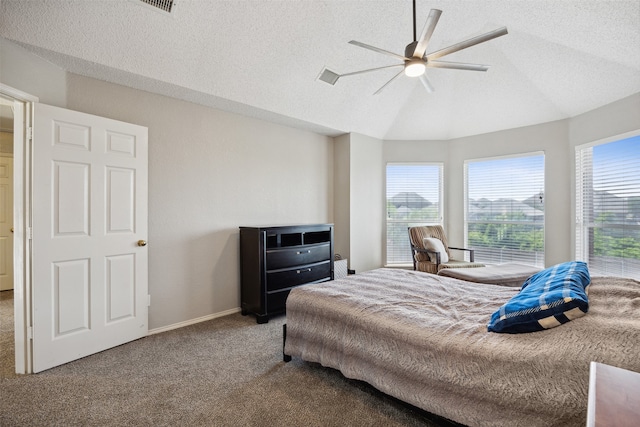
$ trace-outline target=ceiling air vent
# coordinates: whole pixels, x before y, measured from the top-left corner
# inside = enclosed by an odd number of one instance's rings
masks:
[[[173,0],[139,0],[142,2],[153,7],[165,12],[170,13],[171,13],[172,9],[175,5],[175,1]]]

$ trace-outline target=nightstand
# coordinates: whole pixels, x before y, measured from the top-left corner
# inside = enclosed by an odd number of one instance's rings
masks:
[[[640,425],[640,373],[635,372],[591,361],[590,368],[589,397],[587,419],[587,427],[628,427],[634,427]]]

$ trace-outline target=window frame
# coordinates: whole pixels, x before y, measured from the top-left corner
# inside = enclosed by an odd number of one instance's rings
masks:
[[[463,166],[463,179],[464,195],[463,206],[464,216],[463,223],[464,241],[465,247],[475,249],[475,261],[484,262],[488,264],[508,262],[515,262],[526,263],[527,261],[517,259],[513,260],[513,254],[506,261],[482,260],[482,254],[478,249],[473,247],[469,242],[469,224],[480,223],[489,223],[499,225],[524,225],[539,226],[540,222],[532,221],[527,221],[509,220],[499,221],[495,220],[479,221],[469,219],[469,167],[470,163],[489,162],[499,160],[520,159],[542,156],[542,182],[541,191],[544,198],[543,203],[542,235],[542,252],[534,251],[537,254],[532,264],[539,267],[544,267],[545,263],[545,252],[546,238],[545,234],[546,226],[546,155],[544,151],[537,150],[529,152],[481,158],[465,159]]]
[[[592,150],[596,147],[623,141],[631,138],[640,137],[640,129],[574,146],[574,198],[573,211],[574,224],[572,232],[573,242],[573,251],[575,259],[590,263],[589,256],[590,252],[589,241],[590,229],[594,230],[607,228],[612,229],[622,229],[627,228],[635,230],[640,230],[640,224],[609,224],[606,227],[602,224],[598,224],[594,218],[590,222],[586,220],[582,207],[589,202],[584,200],[584,194],[583,187],[586,181],[593,182],[594,178],[593,173],[593,156],[592,152],[588,161],[591,167],[591,174],[589,178],[586,178],[583,164],[585,160],[584,150]],[[595,274],[606,275],[612,275],[612,271],[602,271],[596,267],[592,263],[588,266]],[[622,274],[627,277],[639,278],[636,276]],[[623,273],[626,266],[621,266]],[[630,271],[635,272],[635,267]],[[591,197],[593,200],[593,193]]]
[[[421,225],[443,225],[444,219],[444,162],[402,162],[390,161],[385,164],[384,176],[384,181],[385,185],[384,190],[384,234],[385,238],[384,242],[384,265],[392,267],[405,267],[413,264],[410,257],[406,260],[395,262],[389,262],[390,248],[389,224],[405,224],[404,231],[407,251],[410,255],[410,249],[408,232],[407,227]],[[439,183],[438,188],[438,212],[436,221],[424,220],[411,221],[407,220],[394,220],[389,218],[388,204],[389,200],[387,195],[389,184],[388,170],[389,166],[417,166],[438,167],[437,171]]]

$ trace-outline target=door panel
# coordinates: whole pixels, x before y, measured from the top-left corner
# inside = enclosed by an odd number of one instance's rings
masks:
[[[37,103],[34,107],[33,247],[32,252],[33,278],[33,371],[38,372],[145,336],[148,330],[147,309],[148,294],[147,247],[137,245],[138,240],[147,240],[147,128]]]
[[[67,334],[90,330],[89,317],[90,313],[89,286],[89,259],[79,259],[74,261],[53,262],[53,290],[52,313],[54,321],[54,329],[53,333],[54,339],[62,337]]]
[[[106,283],[108,299],[108,309],[107,322],[112,322],[133,317],[135,317],[135,278],[134,274],[135,270],[135,254],[128,254],[124,255],[119,255],[106,258],[107,268],[107,278]]]
[[[54,203],[53,208],[54,236],[58,237],[74,235],[88,236],[89,232],[89,180],[90,164],[83,164],[53,161],[53,168],[54,174],[52,182],[53,197]]]
[[[107,233],[114,233],[121,232],[130,233],[134,233],[134,227],[135,205],[134,201],[135,179],[135,171],[131,169],[125,169],[107,168],[107,193],[109,210],[107,213]]]

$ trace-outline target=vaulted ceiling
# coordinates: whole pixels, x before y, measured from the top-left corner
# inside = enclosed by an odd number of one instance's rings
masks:
[[[506,25],[509,34],[447,56],[447,60],[491,65],[487,72],[428,68],[427,75],[436,91],[428,94],[418,80],[407,77],[396,79],[377,96],[373,93],[398,72],[397,68],[340,78],[334,86],[317,79],[324,66],[340,74],[397,63],[397,59],[349,44],[352,39],[400,54],[413,39],[412,2],[408,0],[302,0],[264,1],[179,0],[170,14],[159,12],[137,0],[1,0],[0,5],[0,35],[71,72],[328,135],[355,132],[381,139],[422,140],[448,139],[568,118],[640,92],[640,1],[514,0],[417,0],[416,16],[419,33],[432,7],[443,11],[426,52],[431,52]]]

